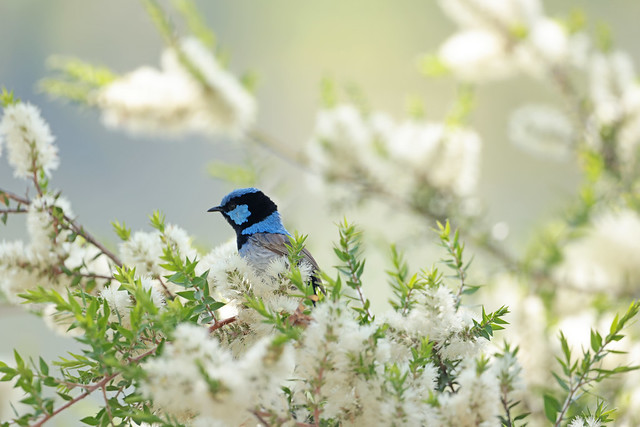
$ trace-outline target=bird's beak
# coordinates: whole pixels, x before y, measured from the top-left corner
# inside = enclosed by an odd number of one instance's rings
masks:
[[[214,207],[213,207],[207,210],[207,212],[222,212],[222,207],[220,206],[216,206]]]

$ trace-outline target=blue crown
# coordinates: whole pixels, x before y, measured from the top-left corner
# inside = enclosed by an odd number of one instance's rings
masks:
[[[247,188],[237,189],[228,194],[222,199],[221,204],[223,206],[227,204],[231,199],[239,197],[245,194],[254,193],[256,193],[262,191],[258,189],[253,187],[249,187],[251,188]]]

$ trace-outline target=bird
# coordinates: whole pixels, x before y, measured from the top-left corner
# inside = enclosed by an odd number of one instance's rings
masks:
[[[276,204],[259,189],[252,187],[236,189],[224,196],[220,204],[207,210],[207,212],[220,212],[235,231],[238,253],[258,272],[264,272],[272,261],[276,258],[288,255],[287,245],[291,235],[284,226]],[[319,266],[307,248],[303,248],[300,254],[302,257],[301,261],[309,264],[312,269],[311,282],[314,293],[316,296],[318,289],[325,292],[319,277]]]

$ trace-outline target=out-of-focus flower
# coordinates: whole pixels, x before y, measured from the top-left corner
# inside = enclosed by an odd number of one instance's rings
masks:
[[[415,191],[428,186],[442,192],[449,192],[459,197],[468,197],[474,192],[478,180],[481,142],[477,134],[470,130],[422,120],[407,120],[398,124],[383,112],[365,115],[352,105],[342,105],[318,113],[315,130],[310,147],[310,159],[328,181],[343,180],[363,181],[370,180],[396,194]]]
[[[138,231],[133,234],[129,240],[121,243],[119,247],[120,255],[124,264],[131,267],[135,267],[139,274],[146,274],[157,275],[161,274],[162,270],[159,264],[161,262],[160,257],[163,252],[163,248],[159,233],[155,232],[146,232]]]
[[[117,284],[113,284],[105,288],[100,292],[100,296],[108,303],[111,312],[110,321],[117,321],[125,325],[129,325],[130,311],[132,304],[131,295],[125,290],[119,290],[120,286]]]
[[[616,212],[610,212],[602,214],[594,219],[592,227],[585,232],[584,236],[573,241],[566,245],[563,250],[564,260],[554,273],[556,279],[560,282],[565,281],[578,288],[593,290],[606,290],[614,292],[623,290],[626,285],[635,285],[640,278],[640,217],[633,211],[626,209]]]
[[[574,137],[574,131],[571,123],[562,112],[550,106],[542,105],[528,105],[519,108],[511,115],[509,125],[509,137],[512,143],[533,154],[560,160],[566,159],[571,152],[571,148]]]
[[[638,87],[633,61],[628,53],[621,51],[616,51],[608,54],[596,53],[591,58],[588,68],[590,96],[594,104],[594,110],[597,120],[602,124],[609,124],[638,109],[640,105],[637,101],[638,97],[631,89]]]
[[[452,0],[440,2],[442,8],[449,17],[459,25],[460,31],[451,36],[440,48],[438,57],[456,76],[464,80],[477,82],[504,79],[518,72],[524,73],[538,78],[545,76],[551,68],[568,60],[570,52],[569,36],[562,26],[543,15],[542,6],[538,0],[504,0],[500,1],[474,0]]]
[[[512,28],[525,26],[527,27],[540,18],[542,12],[542,8],[539,0],[440,0],[439,2],[441,7],[446,14],[461,27],[466,28],[494,28],[498,24],[507,28]]]
[[[163,53],[161,70],[145,66],[135,70],[105,87],[96,97],[97,105],[102,109],[104,122],[107,126],[126,129],[135,134],[150,134],[157,135],[168,134],[194,133],[217,134],[222,133],[236,135],[245,131],[254,123],[256,111],[255,100],[236,78],[219,64],[212,52],[196,39],[188,38],[179,43],[180,55],[172,47]]]
[[[183,323],[174,332],[175,340],[167,346],[162,356],[144,363],[144,369],[148,372],[147,380],[143,385],[143,393],[153,399],[156,406],[165,412],[181,420],[195,419],[196,424],[208,419],[229,425],[241,425],[252,417],[250,411],[278,396],[280,392],[280,385],[293,371],[293,355],[292,348],[288,346],[280,347],[274,346],[269,339],[264,339],[253,345],[245,355],[238,359],[234,359],[230,351],[222,348],[216,339],[211,337],[206,328]]]
[[[509,55],[507,42],[498,34],[482,29],[463,30],[450,37],[440,48],[439,57],[443,64],[463,80],[475,82],[501,79],[511,76],[515,71],[515,64]]]
[[[40,110],[32,104],[19,102],[6,107],[0,122],[0,140],[4,139],[6,142],[9,162],[14,169],[14,176],[21,178],[29,178],[41,168],[48,177],[52,170],[56,169],[59,164],[58,149],[53,143],[55,139],[48,125],[41,116]]]
[[[483,425],[493,425],[500,412],[499,383],[494,371],[489,368],[479,373],[474,363],[468,363],[469,366],[465,366],[457,377],[457,381],[460,387],[456,393],[441,395],[439,412],[443,420],[442,425],[468,427]]]

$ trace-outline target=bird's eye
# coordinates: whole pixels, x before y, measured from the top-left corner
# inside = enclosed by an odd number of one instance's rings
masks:
[[[231,211],[235,209],[236,208],[236,204],[232,204],[234,203],[231,204],[227,206],[227,211]]]

